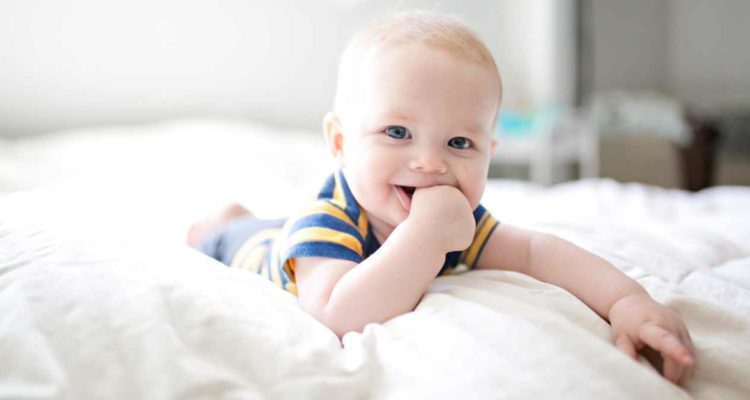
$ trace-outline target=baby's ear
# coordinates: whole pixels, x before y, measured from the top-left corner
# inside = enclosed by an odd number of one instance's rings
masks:
[[[339,117],[333,112],[329,112],[325,115],[324,120],[323,127],[325,139],[327,146],[333,157],[337,160],[340,167],[343,167],[343,144],[344,138]]]

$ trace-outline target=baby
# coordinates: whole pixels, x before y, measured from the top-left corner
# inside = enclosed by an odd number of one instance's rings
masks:
[[[611,323],[613,344],[632,357],[649,347],[662,355],[664,376],[672,382],[683,383],[691,374],[694,363],[692,342],[684,323],[676,313],[652,299],[640,285],[602,259],[559,238],[499,223],[480,203],[485,186],[491,156],[496,145],[493,133],[501,98],[501,82],[493,56],[473,32],[452,18],[425,12],[409,12],[357,33],[341,57],[334,109],[324,117],[324,134],[328,149],[339,165],[306,211],[288,220],[267,221],[252,217],[247,210],[235,205],[213,219],[193,227],[187,242],[230,266],[256,271],[298,297],[299,306],[341,337],[349,331],[360,331],[369,323],[381,323],[414,309],[435,276],[451,273],[460,263],[471,269],[499,269],[516,271],[566,289]]]

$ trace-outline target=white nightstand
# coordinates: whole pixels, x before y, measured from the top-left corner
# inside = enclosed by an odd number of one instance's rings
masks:
[[[561,167],[572,164],[578,166],[578,178],[596,177],[599,173],[599,146],[598,131],[594,125],[582,118],[572,115],[563,118],[553,126],[530,134],[518,135],[498,134],[498,145],[492,159],[492,163],[528,165],[529,171],[529,179],[533,182],[546,185],[571,178],[563,176]]]

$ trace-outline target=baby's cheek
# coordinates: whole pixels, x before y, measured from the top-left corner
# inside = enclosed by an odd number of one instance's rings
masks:
[[[354,194],[361,206],[367,209],[376,209],[387,202],[390,194],[385,187],[380,187],[377,185],[369,184],[371,185],[360,185],[356,191],[353,190]]]
[[[475,186],[469,187],[462,191],[467,198],[472,208],[475,209],[479,204],[481,200],[483,193],[484,185],[479,186]]]

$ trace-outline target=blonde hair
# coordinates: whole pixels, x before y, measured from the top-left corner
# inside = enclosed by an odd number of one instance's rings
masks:
[[[343,105],[349,103],[348,92],[353,81],[359,72],[359,64],[366,53],[372,49],[411,43],[420,43],[444,50],[466,61],[486,67],[501,83],[497,65],[489,50],[474,31],[454,17],[427,11],[409,11],[397,15],[385,21],[367,26],[358,32],[351,40],[341,56],[338,68],[338,76],[336,92],[334,103],[334,110],[340,111]]]

